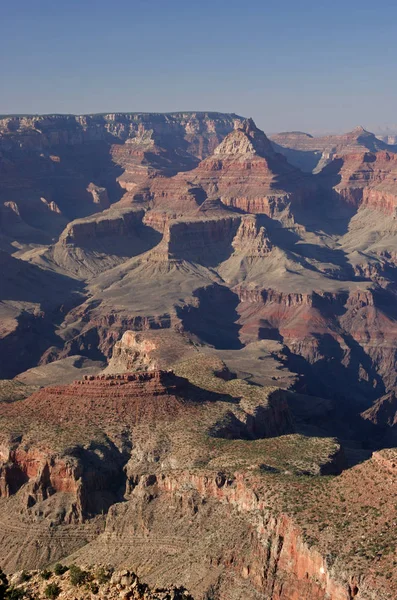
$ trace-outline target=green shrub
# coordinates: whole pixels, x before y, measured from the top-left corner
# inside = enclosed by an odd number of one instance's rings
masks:
[[[56,576],[60,576],[64,574],[64,573],[68,571],[68,567],[59,563],[57,563],[54,568],[54,573]]]
[[[46,598],[53,599],[57,598],[59,595],[61,591],[61,589],[57,583],[53,582],[53,583],[48,584],[45,589],[45,594]]]
[[[31,574],[25,571],[22,571],[21,576],[21,582],[26,582],[30,580],[32,576],[31,575]]]
[[[40,576],[43,578],[41,579],[47,580],[51,577],[52,573],[51,571],[44,569],[40,574]]]
[[[77,566],[73,564],[73,565],[70,566],[69,570],[70,578],[70,582],[75,586],[80,586],[86,582],[88,578],[88,573]]]
[[[6,600],[20,600],[24,598],[25,598],[26,594],[25,590],[23,588],[19,588],[12,586],[7,590],[7,591],[5,595]]]

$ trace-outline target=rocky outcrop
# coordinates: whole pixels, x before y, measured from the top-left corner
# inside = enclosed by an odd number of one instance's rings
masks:
[[[288,516],[283,514],[276,516],[269,513],[266,503],[247,483],[245,475],[241,473],[230,475],[223,473],[203,475],[192,475],[184,473],[162,475],[157,480],[157,487],[174,497],[180,496],[185,489],[193,488],[205,501],[214,498],[223,505],[229,506],[248,518],[252,534],[252,552],[250,556],[232,558],[232,567],[236,574],[250,581],[260,594],[265,594],[273,600],[284,600],[308,598],[319,600],[352,600],[355,596],[365,598],[365,595],[357,596],[360,588],[353,573],[348,581],[343,582],[329,569],[326,559],[314,548],[310,548],[305,542],[301,531]]]
[[[162,237],[157,232],[143,223],[144,210],[133,207],[113,207],[98,214],[70,222],[60,236],[58,242],[43,252],[34,257],[34,261],[41,266],[51,267],[55,270],[60,269],[70,275],[79,279],[87,280],[120,264],[132,257],[141,254],[155,246]]]
[[[214,151],[213,156],[230,156],[234,155],[238,156],[245,155],[274,156],[275,152],[271,143],[264,133],[258,129],[252,119],[248,119],[240,123],[236,123],[234,132],[225,138]]]
[[[56,569],[46,571],[46,577],[42,577],[42,573],[35,571],[19,571],[8,576],[9,593],[32,597],[38,600],[45,600],[52,590],[66,600],[84,600],[87,596],[87,588],[94,595],[99,595],[109,600],[193,600],[193,598],[184,588],[171,586],[160,589],[155,587],[151,588],[137,577],[135,573],[129,569],[116,570],[100,565],[87,567],[86,565],[80,566],[72,565],[70,569],[66,566],[58,563]]]
[[[50,347],[41,357],[40,364],[44,364],[73,355],[78,354],[100,360],[111,357],[114,345],[126,331],[131,330],[139,332],[145,331],[169,329],[177,326],[181,323],[174,314],[165,313],[155,314],[137,315],[130,317],[124,313],[118,313],[114,311],[99,310],[89,305],[82,309],[78,308],[69,314],[71,326],[74,327],[76,322],[80,327],[71,338],[67,337],[61,347]]]
[[[0,476],[0,497],[8,497],[16,493],[23,484],[31,482],[31,493],[28,493],[28,506],[32,506],[39,498],[44,499],[57,492],[77,493],[80,470],[76,464],[60,459],[49,458],[45,452],[33,449],[26,449],[19,447],[11,449],[3,445],[0,451],[0,461],[1,465]]]
[[[397,399],[394,391],[389,393],[380,398],[367,410],[362,413],[363,418],[386,430],[389,428],[395,428],[397,424]]]
[[[309,293],[291,293],[239,285],[233,289],[241,301],[238,308],[241,339],[247,342],[253,339],[271,339],[282,340],[291,353],[289,359],[290,368],[302,371],[307,370],[306,380],[312,387],[312,393],[322,396],[327,394],[320,381],[328,380],[330,367],[356,383],[350,387],[350,398],[354,397],[366,409],[370,403],[394,388],[395,341],[397,333],[393,317],[387,308],[393,301],[393,293],[378,289],[353,288],[349,291],[331,292],[317,291]],[[330,355],[339,357],[338,367],[327,360]],[[338,378],[335,371],[332,386],[337,387]],[[343,394],[343,386],[338,389],[338,394]],[[298,357],[304,358],[299,363]]]
[[[152,131],[175,144],[175,138],[179,138],[180,142],[191,147],[192,154],[202,158],[211,151],[232,128],[234,121],[241,119],[237,115],[218,113],[181,113],[116,113],[100,115],[54,115],[11,117],[0,119],[0,149],[8,150],[16,145],[24,149],[44,150],[59,145],[76,145],[84,143],[103,141],[123,142],[145,132]]]
[[[92,196],[92,200],[95,205],[98,205],[99,210],[104,210],[110,207],[110,204],[107,189],[103,187],[100,187],[92,183],[90,183],[87,190]]]
[[[84,217],[105,209],[125,195],[125,204],[130,204],[134,190],[160,174],[169,176],[181,171],[193,168],[199,160],[207,156],[232,129],[237,116],[217,113],[176,113],[172,114],[119,114],[78,116],[60,115],[9,117],[0,120],[0,169],[2,174],[0,188],[0,208],[6,202],[17,202],[22,222],[34,231],[14,227],[12,234],[22,242],[49,243],[65,226],[68,220]]]
[[[252,396],[247,393],[234,407],[228,394],[215,393],[190,384],[186,378],[176,375],[171,371],[154,369],[131,373],[88,375],[70,385],[52,386],[39,390],[23,401],[0,405],[0,418],[4,426],[0,449],[0,496],[5,498],[22,493],[25,509],[32,509],[56,494],[68,494],[65,511],[56,515],[63,522],[74,522],[83,520],[105,510],[125,494],[125,479],[124,466],[130,457],[133,448],[130,438],[135,428],[146,426],[155,429],[195,414],[206,403],[219,402],[225,415],[208,424],[208,435],[230,439],[255,439],[293,432],[293,427],[285,394],[281,392]],[[21,435],[7,434],[11,421]],[[39,422],[46,424],[38,433],[36,427]],[[123,341],[124,352],[130,337],[131,333]],[[116,348],[115,363],[121,357]],[[58,431],[56,442],[53,438],[53,431]],[[152,350],[142,344],[140,350]]]
[[[175,210],[188,212],[195,210],[207,198],[220,199],[224,205],[251,213],[261,213],[273,216],[281,212],[293,204],[299,204],[312,196],[316,186],[310,179],[288,163],[284,157],[274,152],[270,142],[262,131],[260,131],[250,119],[241,123],[236,123],[236,127],[215,150],[213,154],[201,162],[198,167],[187,174],[179,174],[167,181],[159,180],[151,186],[151,190],[154,206],[161,209],[167,207]]]
[[[333,160],[335,156],[341,156],[360,153],[386,151],[395,152],[396,148],[389,145],[383,140],[378,139],[373,133],[366,131],[363,127],[359,126],[350,132],[344,134],[323,136],[315,137],[303,132],[286,132],[273,135],[271,139],[276,149],[284,155],[290,163],[306,171],[311,171],[318,172]]]
[[[366,206],[375,210],[379,210],[394,217],[397,209],[397,202],[395,188],[395,181],[397,170],[397,154],[383,151],[375,153],[365,152],[358,154],[349,154],[342,156],[337,155],[321,173],[319,177],[328,186],[332,186],[336,197],[356,210],[361,206]]]
[[[243,216],[240,226],[232,243],[232,245],[236,252],[244,253],[248,258],[253,258],[266,256],[271,250],[272,246],[264,226],[260,226],[255,216]]]
[[[165,230],[162,242],[152,252],[152,257],[166,260],[170,259],[190,260],[204,265],[215,264],[230,255],[233,250],[232,245],[241,221],[241,217],[232,215],[227,217],[220,217],[196,219],[174,220],[169,222]]]
[[[109,237],[113,237],[116,239],[120,237],[125,237],[132,234],[141,223],[145,212],[141,209],[113,209],[103,213],[99,216],[72,221],[66,228],[60,237],[59,244],[66,245],[72,244],[85,246],[89,241]]]
[[[151,355],[157,347],[156,342],[152,339],[139,333],[132,331],[126,331],[118,342],[114,345],[112,356],[108,366],[105,372],[114,373],[136,370],[138,366],[149,371],[159,367]]]

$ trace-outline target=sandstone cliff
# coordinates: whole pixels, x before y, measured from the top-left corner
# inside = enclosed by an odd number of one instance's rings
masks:
[[[289,162],[305,171],[311,171],[318,172],[328,164],[336,156],[369,152],[387,151],[395,152],[397,148],[389,145],[386,141],[378,139],[374,134],[365,130],[363,127],[359,126],[353,130],[344,134],[340,134],[324,136],[314,136],[301,132],[288,132],[276,134],[271,136],[271,140],[278,151],[285,155]]]
[[[395,178],[397,161],[397,154],[386,152],[351,154],[342,157],[336,156],[322,172],[320,177],[327,181],[327,185],[332,184],[336,196],[356,209],[362,205],[382,211],[394,217],[396,213]]]
[[[239,209],[251,213],[262,213],[272,216],[283,211],[292,204],[299,204],[314,193],[315,185],[310,179],[288,163],[283,156],[274,152],[270,142],[250,119],[241,123],[236,123],[236,129],[227,136],[210,157],[202,161],[197,168],[185,175],[181,174],[167,181],[157,180],[151,188],[155,208],[168,208],[187,211],[192,210],[206,198],[219,198],[224,205]],[[192,198],[187,198],[188,187],[203,191],[194,193]]]

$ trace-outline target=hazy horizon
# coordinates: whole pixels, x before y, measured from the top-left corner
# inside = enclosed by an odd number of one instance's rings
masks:
[[[167,3],[157,0],[118,0],[110,5],[103,0],[54,4],[46,0],[34,4],[22,0],[11,3],[7,1],[2,11],[2,36],[0,40],[0,72],[2,87],[0,98],[0,114],[79,114],[121,112],[230,112],[253,117],[258,126],[268,133],[297,130],[315,134],[348,131],[359,125],[376,132],[396,123],[397,84],[392,76],[397,46],[395,31],[397,8],[392,2],[382,1],[375,6],[367,0],[344,2],[337,0],[331,5],[305,0],[299,3],[287,0],[281,5],[271,1],[252,0],[243,6],[235,0],[205,0],[199,4],[172,0]]]

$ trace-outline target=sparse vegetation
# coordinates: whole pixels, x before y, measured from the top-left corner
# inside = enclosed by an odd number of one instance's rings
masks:
[[[87,582],[89,573],[74,564],[72,564],[69,569],[69,573],[70,579],[71,584],[75,586],[80,586]]]
[[[58,597],[61,591],[61,590],[60,586],[55,582],[51,582],[53,583],[48,584],[45,589],[45,594],[46,598],[53,600]]]
[[[131,597],[148,600],[163,598],[173,598],[177,600],[194,600],[184,588],[174,588],[161,590],[164,594],[158,595],[158,590],[152,592],[148,584],[141,582],[133,571],[124,570],[116,574],[116,582],[111,582],[112,569],[106,569],[102,566],[83,569],[76,565],[72,565],[71,570],[73,582],[67,577],[53,573],[53,581],[44,583],[40,572],[26,572],[29,576],[25,586],[18,584],[8,587],[8,581],[6,576],[0,569],[0,581],[2,585],[0,592],[0,600],[40,600],[44,599],[55,600],[59,597],[76,600],[77,598],[86,600],[98,594],[102,598]],[[80,586],[77,590],[75,586]]]
[[[25,598],[26,598],[26,593],[24,589],[19,587],[11,586],[7,591],[5,596],[6,600],[21,600]]]
[[[54,574],[58,576],[60,576],[67,572],[69,568],[65,565],[60,564],[62,563],[57,563],[54,568]]]

